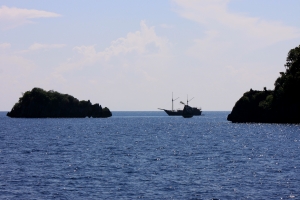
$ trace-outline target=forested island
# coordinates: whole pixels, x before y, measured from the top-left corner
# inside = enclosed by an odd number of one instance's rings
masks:
[[[265,87],[263,91],[256,91],[251,89],[247,92],[238,100],[233,108],[232,112],[228,115],[227,120],[234,122],[280,123],[300,123],[300,45],[295,48],[290,50],[287,57],[285,66],[286,72],[280,72],[280,75],[277,79],[274,84],[275,87],[274,90],[267,90]]]
[[[89,101],[80,101],[72,96],[67,94],[62,94],[58,92],[52,90],[46,91],[40,88],[34,88],[30,91],[25,92],[20,98],[18,102],[14,105],[11,111],[7,113],[7,116],[15,118],[83,118],[87,117],[100,118],[104,118],[112,116],[111,112],[107,107],[103,108],[98,104],[93,104]]]

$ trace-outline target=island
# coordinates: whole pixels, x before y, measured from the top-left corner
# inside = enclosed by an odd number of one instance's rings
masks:
[[[72,96],[67,94],[62,94],[58,92],[52,90],[46,91],[40,88],[34,88],[30,91],[23,93],[19,100],[7,114],[7,116],[14,118],[83,118],[87,117],[100,118],[112,117],[112,113],[110,111],[107,107],[103,108],[98,104],[93,104],[89,101],[80,101]]]
[[[300,123],[300,45],[289,51],[286,61],[285,68],[285,72],[280,72],[280,75],[275,82],[274,85],[275,86],[273,90],[267,90],[265,86],[263,91],[258,91],[250,89],[250,91],[244,93],[242,97],[238,100],[233,108],[231,113],[228,115],[227,120],[233,122],[243,123],[247,122],[262,123]]]

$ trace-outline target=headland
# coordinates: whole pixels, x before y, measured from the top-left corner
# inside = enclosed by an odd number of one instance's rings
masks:
[[[234,122],[245,122],[268,123],[300,123],[300,45],[289,51],[286,61],[285,67],[286,71],[284,72],[280,72],[280,75],[275,82],[273,90],[267,90],[265,87],[263,91],[256,91],[251,89],[247,92],[238,100],[233,108],[231,113],[228,115],[227,120]]]

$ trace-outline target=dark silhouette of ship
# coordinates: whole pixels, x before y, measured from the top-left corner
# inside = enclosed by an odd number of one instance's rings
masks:
[[[184,105],[184,106],[183,110],[178,109],[176,110],[173,109],[173,105],[174,101],[178,99],[179,97],[175,99],[173,99],[173,92],[172,94],[172,110],[163,109],[159,108],[157,109],[163,110],[170,116],[182,116],[186,118],[189,118],[195,116],[200,116],[202,112],[201,108],[194,107],[190,107],[188,104],[194,97],[191,99],[189,100],[187,97],[187,104],[186,104],[181,101],[180,103]]]

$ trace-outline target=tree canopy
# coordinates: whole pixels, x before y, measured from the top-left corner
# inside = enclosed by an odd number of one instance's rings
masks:
[[[7,116],[12,117],[37,118],[43,118],[50,117],[48,118],[67,117],[110,117],[111,113],[108,108],[102,109],[101,105],[97,104],[92,105],[90,101],[80,101],[72,96],[67,94],[62,94],[58,92],[52,90],[46,91],[40,88],[34,88],[30,91],[25,92],[20,98],[18,102],[14,105],[11,111],[7,113]]]

